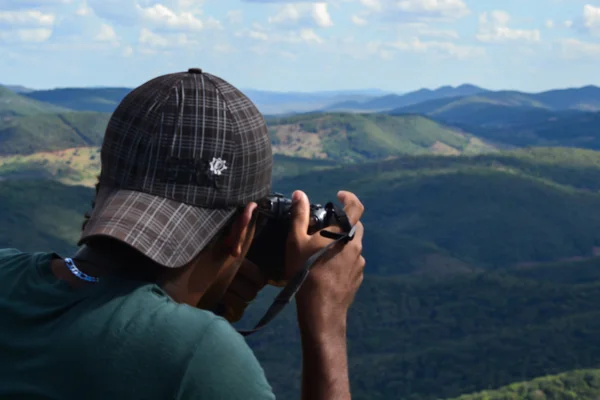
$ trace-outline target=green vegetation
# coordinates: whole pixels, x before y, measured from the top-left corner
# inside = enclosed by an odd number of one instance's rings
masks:
[[[13,116],[0,119],[0,156],[19,154],[31,154],[36,152],[55,151],[76,147],[100,145],[110,116],[106,114],[94,113],[68,113],[46,113],[23,116]]]
[[[97,146],[101,143],[110,115],[106,114],[90,112],[76,112],[46,103],[42,103],[14,93],[0,86],[0,156],[5,156],[19,154],[31,154],[37,152],[46,152],[84,146]]]
[[[69,111],[67,109],[54,105],[37,101],[15,93],[8,89],[0,85],[0,122],[3,118],[18,115],[22,115],[22,116],[39,114],[40,113],[52,113]]]
[[[301,187],[317,202],[333,199],[338,188],[355,190],[367,205],[364,221],[368,234],[365,238],[365,256],[368,260],[367,275],[350,315],[348,333],[354,399],[427,399],[450,398],[573,370],[600,367],[600,259],[592,257],[600,241],[600,219],[596,212],[600,206],[600,152],[564,149],[531,149],[507,153],[457,157],[424,156],[334,167],[326,160],[301,160],[278,156],[278,160],[289,168],[287,174],[278,174],[274,188],[285,193]],[[0,246],[68,254],[73,251],[84,212],[89,210],[93,189],[63,185],[55,181],[11,180],[0,181],[0,210],[11,210],[0,214]],[[292,306],[266,330],[249,339],[280,398],[296,398],[299,389],[300,345]],[[252,305],[241,326],[256,322],[274,291],[269,289]],[[545,262],[584,256],[584,261]]]
[[[453,400],[569,400],[594,400],[600,398],[600,370],[578,370],[553,376],[538,378],[529,382],[516,383],[496,390],[486,391],[471,395],[463,395]]]
[[[556,149],[534,149],[515,152],[467,157],[446,157],[432,156],[408,157],[382,162],[342,166],[334,171],[317,172],[277,181],[274,186],[286,194],[303,187],[313,200],[322,203],[335,198],[335,191],[340,188],[356,191],[368,209],[363,220],[370,234],[365,238],[365,252],[373,270],[378,273],[419,272],[433,268],[439,271],[440,265],[456,266],[462,270],[465,264],[472,268],[490,268],[535,261],[549,261],[577,256],[586,257],[594,255],[594,248],[600,244],[600,196],[598,192],[600,179],[599,153],[580,150]]]
[[[597,399],[600,395],[600,187],[600,152],[570,148],[528,148],[498,152],[508,146],[551,145],[598,148],[599,113],[557,113],[551,108],[593,108],[595,91],[575,91],[567,101],[554,93],[535,98],[507,92],[491,94],[470,86],[451,90],[478,91],[476,96],[438,105],[436,117],[453,114],[472,124],[460,130],[417,115],[319,113],[267,119],[275,151],[274,190],[287,194],[303,188],[314,202],[333,200],[338,189],[354,190],[366,205],[364,253],[367,260],[367,275],[350,314],[348,332],[353,398],[360,400],[407,399]],[[69,111],[0,90],[0,247],[15,247],[25,251],[54,251],[64,255],[73,252],[85,211],[89,211],[99,162],[98,148],[110,114]],[[249,339],[280,399],[299,396],[300,342],[292,306],[266,330]],[[260,318],[275,290],[269,287],[250,308],[241,325],[246,326]],[[90,104],[102,104],[103,100],[89,98]]]
[[[77,240],[84,213],[90,210],[90,204],[93,193],[92,189],[78,186],[66,186],[50,180],[0,180],[0,235],[0,248],[14,247],[24,251],[54,251],[62,255],[71,253]]]
[[[321,155],[328,159],[340,162],[350,162],[370,160],[377,160],[409,154],[468,154],[495,151],[494,147],[476,139],[471,135],[447,127],[421,116],[392,116],[381,114],[356,114],[334,113],[322,114],[318,113],[298,115],[291,117],[267,119],[274,145],[275,151],[285,154],[295,154],[304,150],[308,156],[317,157]]]
[[[600,280],[591,280],[582,284],[555,283],[513,275],[512,269],[502,271],[465,273],[439,279],[425,279],[367,276],[350,313],[348,329],[351,378],[354,399],[414,399],[425,400],[455,397],[463,394],[498,388],[513,383],[578,369],[600,367],[600,309]],[[264,363],[267,375],[281,398],[293,398],[299,389],[300,343],[294,320],[294,311],[291,307],[264,332],[249,339],[260,360]],[[251,309],[240,325],[245,327],[257,320],[269,302],[264,295]],[[571,262],[564,273],[576,276],[579,272],[579,263]],[[600,270],[600,260],[595,259],[595,267]]]

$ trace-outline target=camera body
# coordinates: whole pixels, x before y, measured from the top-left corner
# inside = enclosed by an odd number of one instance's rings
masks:
[[[291,223],[291,216],[292,200],[277,192],[259,202],[258,206],[263,222],[258,226],[256,235],[246,257],[250,261],[259,267],[268,280],[275,283],[284,281],[285,255],[286,245]],[[336,223],[333,207],[324,207],[319,204],[311,204],[309,228],[307,233],[311,235],[323,229]]]

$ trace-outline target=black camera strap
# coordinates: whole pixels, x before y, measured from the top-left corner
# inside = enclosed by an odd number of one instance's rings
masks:
[[[281,291],[263,317],[251,330],[237,330],[241,335],[246,336],[250,335],[262,329],[278,315],[293,299],[305,281],[316,261],[333,247],[340,243],[346,244],[354,238],[356,227],[351,225],[346,214],[343,210],[336,210],[332,202],[326,204],[325,208],[332,218],[334,217],[338,226],[341,227],[344,233],[337,233],[324,230],[320,231],[321,236],[334,240],[326,246],[315,253],[305,262],[304,266],[288,283]]]

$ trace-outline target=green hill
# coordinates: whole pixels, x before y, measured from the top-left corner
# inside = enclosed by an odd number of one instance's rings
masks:
[[[514,115],[514,123],[510,125],[503,124],[489,125],[477,125],[477,123],[446,123],[459,129],[467,130],[483,140],[502,143],[509,146],[523,147],[530,146],[560,146],[592,149],[596,150],[600,149],[600,112],[554,112],[545,116],[540,112],[524,113],[522,109],[520,115],[517,111]]]
[[[379,162],[356,164],[335,167],[326,160],[308,160],[277,156],[273,190],[288,194],[299,188],[306,190],[313,201],[322,203],[335,198],[335,192],[340,188],[356,191],[368,208],[364,221],[370,233],[365,239],[365,254],[371,262],[370,271],[377,274],[420,273],[435,274],[459,271],[495,268],[510,265],[594,256],[600,241],[600,152],[564,149],[533,149],[514,152],[464,157],[414,156]],[[80,173],[79,166],[96,153],[66,153],[62,159],[70,162],[71,173],[64,169],[58,170],[52,161],[29,160],[10,170],[12,164],[0,165],[0,176],[13,179],[44,178],[42,171],[58,180],[70,178],[70,184],[84,181],[89,186],[93,185],[93,175]]]
[[[68,109],[51,104],[37,101],[15,93],[6,87],[0,86],[0,122],[5,119],[16,116],[28,116],[43,113],[52,113],[69,111]]]
[[[0,235],[0,248],[13,247],[28,251],[55,251],[62,255],[71,253],[77,240],[84,213],[89,210],[93,191],[89,188],[77,186],[66,186],[50,180],[0,180]]]
[[[0,120],[0,156],[20,154],[30,154],[38,152],[44,152],[62,150],[75,147],[82,147],[97,146],[101,144],[110,115],[90,112],[62,112],[60,113],[42,113],[30,115],[5,117]]]
[[[365,251],[377,273],[417,272],[423,269],[440,268],[440,257],[451,265],[489,268],[532,261],[546,261],[579,256],[591,256],[600,239],[600,217],[597,212],[600,205],[600,183],[599,152],[563,149],[533,149],[506,153],[465,157],[439,157],[433,156],[405,157],[384,162],[343,166],[334,172],[316,172],[275,182],[277,189],[287,194],[298,188],[305,188],[313,200],[323,203],[335,196],[335,190],[341,188],[356,191],[367,206],[365,222],[370,233],[365,240]],[[433,257],[432,263],[423,263],[429,257]]]
[[[315,113],[282,118],[268,118],[267,122],[274,147],[274,151],[283,154],[348,162],[382,159],[409,154],[469,154],[494,151],[495,147],[459,130],[449,128],[422,116],[392,116],[375,114],[367,115],[343,113]]]
[[[538,378],[528,382],[515,383],[496,390],[485,391],[475,394],[459,396],[455,400],[551,400],[595,400],[600,398],[600,370],[590,369],[592,370],[582,370],[572,371],[557,375]]]
[[[600,152],[559,148],[522,150],[506,153],[456,157],[412,156],[392,160],[335,167],[327,160],[281,159],[288,172],[277,174],[274,189],[286,193],[302,187],[314,201],[323,202],[334,198],[337,189],[355,190],[366,205],[364,254],[368,261],[367,275],[350,314],[348,332],[353,399],[440,399],[504,387],[510,384],[579,369],[600,368],[600,259],[593,257],[600,243]],[[15,247],[25,250],[71,252],[93,190],[46,180],[8,179],[0,182],[0,217],[0,247]],[[292,398],[299,394],[300,344],[292,306],[266,330],[249,339],[279,397]],[[274,290],[268,290],[253,304],[241,325],[246,326],[258,319]],[[581,383],[576,390],[585,390]]]
[[[367,275],[349,316],[348,332],[351,379],[354,399],[402,399],[429,400],[454,397],[464,394],[499,388],[513,383],[579,369],[600,367],[600,312],[597,305],[600,300],[600,281],[589,281],[582,285],[549,282],[513,277],[510,269],[496,272],[465,273],[442,279],[408,279]],[[294,308],[290,308],[265,331],[249,339],[279,397],[292,399],[299,392],[300,340],[295,324]],[[238,326],[246,327],[257,320],[268,304],[268,296],[261,296]],[[571,275],[578,275],[578,262],[565,265]],[[560,394],[561,388],[548,392],[548,398]],[[600,269],[600,260],[595,259],[596,268]],[[584,384],[577,390],[586,390]]]
[[[47,103],[40,102],[12,92],[4,87],[0,87],[0,156],[20,154],[30,154],[43,151],[53,151],[82,146],[96,146],[100,144],[110,116],[106,114],[90,112],[76,112]]]

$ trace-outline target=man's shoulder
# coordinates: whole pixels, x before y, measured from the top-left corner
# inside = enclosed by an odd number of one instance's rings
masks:
[[[143,338],[144,348],[135,349],[137,355],[140,350],[142,361],[159,365],[163,368],[180,372],[179,390],[175,398],[181,400],[203,398],[244,399],[269,400],[274,398],[271,388],[266,379],[264,372],[254,354],[244,339],[227,320],[210,312],[175,302],[162,294],[158,287],[151,285],[131,295],[135,304],[142,301],[147,305],[139,313],[137,319],[140,323],[135,328],[131,324],[135,324],[125,312],[120,318],[126,317],[137,338]]]
[[[28,267],[48,263],[55,255],[54,253],[36,252],[37,253],[23,252],[15,248],[0,248],[0,269],[6,273],[14,273],[18,272],[23,273],[30,270]]]
[[[224,319],[220,317],[216,317],[207,328],[191,355],[181,382],[180,389],[176,399],[183,400],[201,398],[219,398],[237,400],[247,399],[266,400],[275,400],[272,389],[267,380],[265,374],[256,357],[242,336]]]
[[[19,254],[21,254],[21,253],[18,249],[12,248],[0,248],[0,259],[1,259]]]

